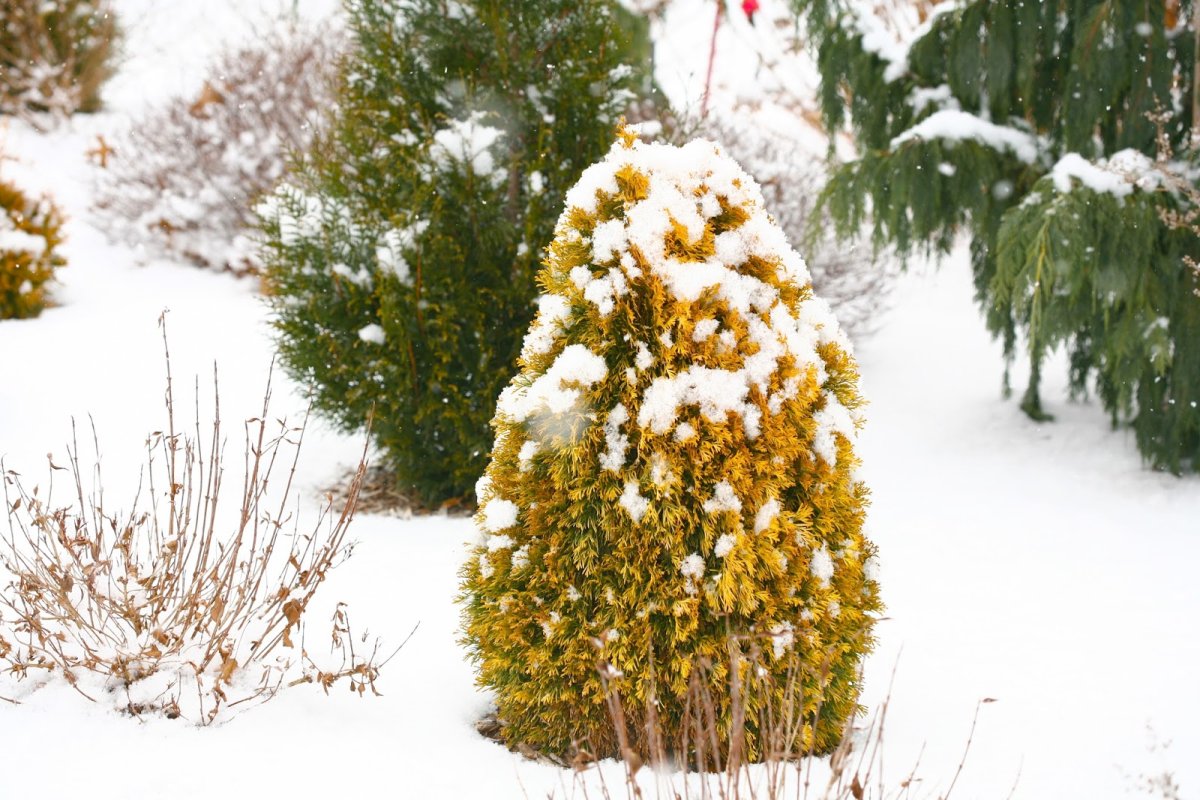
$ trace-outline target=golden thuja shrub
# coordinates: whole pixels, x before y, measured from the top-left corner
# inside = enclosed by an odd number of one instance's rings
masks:
[[[48,303],[44,285],[53,278],[54,270],[66,262],[54,251],[62,241],[61,230],[63,219],[57,207],[46,198],[31,199],[13,185],[0,179],[0,319],[36,317]]]
[[[750,661],[729,656],[731,636],[758,642],[774,689],[744,700],[745,745],[751,759],[765,756],[757,727],[766,703],[801,710],[789,752],[825,752],[835,746],[857,705],[859,663],[871,646],[872,617],[880,610],[877,584],[870,576],[874,547],[861,534],[867,490],[855,477],[854,442],[861,404],[851,350],[826,304],[813,295],[806,267],[766,212],[757,184],[712,142],[694,141],[682,147],[642,143],[626,129],[603,160],[587,169],[569,194],[540,276],[539,312],[524,342],[519,371],[499,398],[491,460],[477,490],[479,540],[462,571],[465,637],[482,685],[494,691],[505,740],[568,757],[576,748],[598,757],[620,750],[605,704],[606,691],[619,691],[633,744],[646,753],[646,728],[678,742],[692,671],[700,664],[725,686],[731,662],[746,671]],[[731,698],[718,690],[712,701],[718,729],[729,733]]]

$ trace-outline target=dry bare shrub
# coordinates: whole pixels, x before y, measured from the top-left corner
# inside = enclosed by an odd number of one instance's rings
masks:
[[[335,507],[329,497],[316,522],[301,529],[291,494],[305,426],[270,419],[270,378],[259,415],[244,422],[244,470],[235,514],[221,514],[227,500],[225,438],[214,369],[214,420],[202,436],[198,410],[191,434],[177,428],[168,350],[165,430],[153,432],[146,442],[146,463],[127,509],[107,498],[93,427],[94,462],[85,468],[74,434],[65,467],[51,461],[48,485],[29,489],[17,472],[2,468],[8,532],[0,532],[0,563],[11,579],[0,592],[0,669],[17,682],[41,674],[59,676],[90,700],[109,703],[131,714],[160,713],[208,725],[224,709],[267,701],[300,670],[310,668],[294,643],[313,597],[331,570],[349,555],[345,538],[366,466],[361,458],[343,504]],[[373,686],[379,661],[372,656],[333,673],[325,685],[345,679]],[[69,498],[60,498],[54,478],[63,472],[69,478]]]
[[[95,209],[113,237],[156,253],[180,256],[201,266],[243,274],[258,271],[252,238],[254,201],[284,176],[288,155],[307,151],[333,101],[333,73],[341,38],[338,32],[294,22],[285,22],[219,54],[206,72],[208,77],[195,95],[175,97],[136,120],[128,130],[114,136],[105,167],[97,172]]]
[[[365,630],[361,635],[355,633],[351,624],[347,604],[339,602],[331,619],[330,652],[341,657],[337,666],[323,666],[317,663],[303,646],[301,650],[303,674],[287,685],[293,686],[305,683],[314,683],[322,687],[327,695],[331,687],[344,681],[351,692],[363,696],[369,690],[374,696],[381,696],[376,683],[380,672],[408,641],[420,625],[415,626],[403,642],[387,656],[381,656],[382,641],[377,638],[368,645],[369,635]],[[356,648],[356,640],[361,646]]]
[[[0,113],[24,117],[39,127],[73,113],[96,111],[101,105],[100,88],[114,71],[112,62],[118,33],[116,18],[107,0],[5,0],[0,5]]]
[[[856,340],[874,330],[898,275],[896,261],[883,253],[875,254],[864,237],[862,243],[839,241],[829,220],[814,218],[817,200],[828,179],[824,160],[804,153],[803,148],[754,122],[735,122],[732,114],[718,118],[714,115],[699,125],[701,134],[719,141],[736,161],[760,183],[766,204],[790,241],[804,244],[802,251],[811,273],[815,293],[830,303],[842,327]]]

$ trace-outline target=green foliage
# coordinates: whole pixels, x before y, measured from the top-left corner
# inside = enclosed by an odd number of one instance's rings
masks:
[[[1094,387],[1115,422],[1130,421],[1142,453],[1153,465],[1173,471],[1200,467],[1200,415],[1195,402],[1200,395],[1200,342],[1193,327],[1200,307],[1181,259],[1198,248],[1184,232],[1172,230],[1163,212],[1188,213],[1191,193],[1168,190],[1169,180],[1142,181],[1116,165],[1136,165],[1138,172],[1189,170],[1166,162],[1171,152],[1187,154],[1195,38],[1186,25],[1192,3],[1077,0],[1067,3],[990,0],[939,4],[906,46],[880,46],[892,34],[865,4],[844,0],[794,0],[818,46],[824,116],[831,130],[849,124],[860,145],[860,157],[839,167],[820,201],[846,236],[871,219],[876,244],[893,243],[903,255],[916,250],[947,252],[961,233],[969,234],[976,294],[991,333],[1003,339],[1010,362],[1026,344],[1032,373],[1022,406],[1033,418],[1045,419],[1037,387],[1044,357],[1058,346],[1070,351],[1072,390],[1081,394]],[[1056,164],[1076,166],[1053,181]]]
[[[0,9],[0,113],[21,114],[29,112],[63,114],[97,111],[101,106],[100,88],[114,71],[113,59],[118,32],[115,16],[107,0],[5,0]]]
[[[1077,186],[1061,192],[1049,176],[1036,185],[1025,201],[1006,215],[997,238],[997,272],[992,283],[997,303],[1013,309],[1019,326],[1028,333],[1031,356],[1038,362],[1052,347],[1067,346],[1070,355],[1072,390],[1084,394],[1094,372],[1097,391],[1116,423],[1120,418],[1131,418],[1139,447],[1164,467],[1177,471],[1200,456],[1200,305],[1194,292],[1196,280],[1182,258],[1200,256],[1200,242],[1192,231],[1166,229],[1160,211],[1175,204],[1168,194],[1139,191],[1123,199]]]
[[[36,317],[47,306],[46,285],[53,277],[55,269],[65,264],[65,260],[54,251],[62,241],[61,230],[63,219],[57,208],[47,199],[31,200],[15,186],[0,180],[0,320]]]
[[[429,504],[469,495],[488,451],[495,399],[516,362],[520,333],[532,317],[539,249],[550,239],[564,191],[603,150],[641,72],[623,65],[645,46],[624,37],[613,2],[469,0],[448,5],[438,0],[349,0],[353,49],[341,66],[341,94],[331,132],[290,180],[263,208],[263,258],[274,300],[282,361],[293,375],[316,386],[316,408],[348,429],[361,427],[374,408],[373,435],[401,486]]]
[[[681,148],[641,144],[629,133],[570,192],[539,282],[544,293],[522,352],[521,365],[497,404],[495,445],[479,488],[479,542],[462,570],[465,635],[483,686],[494,690],[507,741],[568,757],[576,745],[601,758],[619,752],[598,663],[621,700],[636,751],[649,753],[645,724],[652,713],[664,742],[679,742],[691,676],[699,662],[711,666],[716,728],[725,737],[732,726],[729,674],[729,635],[743,636],[761,650],[772,689],[745,700],[748,754],[761,759],[767,732],[757,729],[764,703],[802,716],[777,745],[787,752],[827,752],[857,708],[858,664],[871,645],[872,615],[880,609],[877,584],[869,576],[874,547],[862,535],[867,489],[856,479],[853,440],[860,421],[856,366],[827,304],[813,296],[806,268],[766,213],[756,184],[713,144],[698,140]]]

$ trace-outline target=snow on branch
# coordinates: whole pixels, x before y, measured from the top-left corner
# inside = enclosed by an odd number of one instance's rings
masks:
[[[909,141],[939,139],[951,142],[973,140],[1001,152],[1008,151],[1025,163],[1033,163],[1037,158],[1039,150],[1037,139],[1031,134],[1008,126],[995,124],[965,111],[946,109],[936,112],[891,140],[890,147],[894,149]]]

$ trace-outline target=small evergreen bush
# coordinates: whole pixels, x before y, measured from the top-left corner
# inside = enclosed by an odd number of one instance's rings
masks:
[[[263,259],[274,305],[282,361],[292,375],[315,386],[316,409],[348,429],[361,428],[374,408],[372,435],[400,487],[426,505],[467,498],[484,466],[495,399],[515,364],[522,332],[532,316],[539,250],[550,238],[564,191],[602,151],[639,75],[624,62],[637,50],[608,0],[541,0],[516,4],[503,0],[469,0],[447,4],[439,0],[350,0],[347,5],[353,49],[342,65],[338,117],[311,157],[263,206]]]
[[[772,690],[744,699],[748,753],[762,753],[757,722],[766,702],[803,710],[787,751],[824,752],[835,746],[856,706],[859,661],[871,646],[872,615],[881,608],[870,565],[875,549],[862,533],[867,490],[855,477],[854,437],[860,423],[856,365],[829,306],[813,295],[806,266],[767,214],[757,184],[714,144],[700,139],[681,147],[642,144],[629,132],[570,190],[542,273],[538,315],[524,340],[520,369],[498,400],[492,458],[478,488],[480,540],[462,570],[465,641],[479,668],[479,684],[495,691],[505,739],[563,756],[584,744],[595,757],[619,752],[605,703],[609,688],[620,693],[631,730],[644,732],[653,713],[666,741],[679,739],[690,675],[700,661],[721,687],[733,662],[725,658],[730,636],[749,637],[763,648]],[[731,697],[716,687],[712,703],[722,735],[730,731]]]
[[[62,241],[61,226],[64,218],[49,198],[31,199],[13,184],[0,180],[0,319],[36,317],[47,306],[46,284],[53,279],[55,270],[66,262],[55,250]]]
[[[340,43],[339,31],[285,22],[219,54],[208,69],[203,88],[191,96],[174,97],[136,121],[114,143],[105,169],[98,171],[95,204],[108,232],[127,243],[146,246],[152,252],[183,256],[197,265],[241,274],[258,271],[252,232],[256,222],[254,202],[284,177],[288,153],[308,151],[333,101],[334,66]]]
[[[44,114],[59,116],[99,110],[101,104],[100,89],[114,71],[113,59],[118,30],[115,16],[107,0],[6,0],[0,7],[0,113],[15,115]]]

